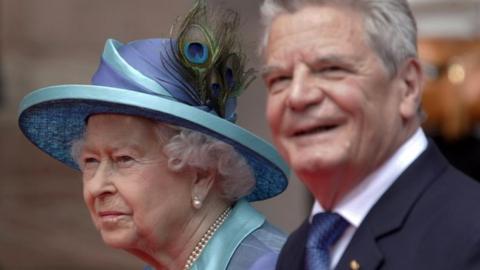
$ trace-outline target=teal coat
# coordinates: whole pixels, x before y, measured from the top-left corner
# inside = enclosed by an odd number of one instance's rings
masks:
[[[275,259],[286,239],[286,235],[267,222],[264,216],[257,211],[245,200],[240,200],[234,206],[229,216],[210,240],[200,256],[191,268],[191,270],[252,270],[257,269],[261,265],[261,270],[269,270],[275,268]],[[145,270],[153,269],[148,267]]]

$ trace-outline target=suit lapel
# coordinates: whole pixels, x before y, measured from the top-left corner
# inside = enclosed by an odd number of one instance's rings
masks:
[[[434,144],[429,141],[429,146],[402,174],[373,207],[357,230],[339,263],[337,269],[350,269],[351,260],[356,260],[359,264],[361,269],[378,269],[383,261],[383,256],[380,248],[378,242],[401,229],[411,210],[415,206],[415,202],[421,197],[424,192],[438,177],[438,175],[447,169],[448,164]]]
[[[363,227],[358,229],[356,233],[335,269],[342,270],[351,269],[356,270],[352,267],[352,263],[356,262],[360,265],[360,269],[366,269],[370,270],[377,269],[383,261],[383,255],[379,249],[375,240],[374,236],[367,227],[363,226]]]
[[[287,240],[280,253],[276,268],[278,270],[285,270],[304,269],[305,243],[307,238],[310,225],[307,218],[300,227],[289,236]]]

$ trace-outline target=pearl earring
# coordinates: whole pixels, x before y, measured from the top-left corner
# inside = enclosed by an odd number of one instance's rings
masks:
[[[202,202],[198,196],[194,196],[192,200],[192,204],[195,209],[200,209],[202,206]]]

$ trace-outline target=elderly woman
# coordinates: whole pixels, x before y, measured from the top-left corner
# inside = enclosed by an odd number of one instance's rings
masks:
[[[235,97],[249,83],[251,73],[243,71],[244,62],[231,35],[233,24],[230,20],[215,28],[205,23],[205,7],[198,3],[183,24],[176,39],[157,39],[139,40],[125,44],[112,40],[107,41],[99,67],[92,79],[92,85],[60,85],[40,89],[25,97],[20,106],[19,125],[25,136],[43,151],[60,161],[82,172],[84,199],[95,225],[108,245],[128,251],[156,269],[257,269],[276,256],[284,240],[284,235],[268,223],[263,216],[251,207],[248,202],[265,199],[280,194],[286,187],[288,170],[276,151],[267,143],[235,124]]]

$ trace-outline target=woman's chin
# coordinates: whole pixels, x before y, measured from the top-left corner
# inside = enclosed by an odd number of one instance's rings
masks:
[[[110,231],[104,232],[106,231],[102,231],[101,233],[104,243],[113,248],[124,249],[132,248],[134,245],[136,241],[131,232],[121,231],[116,231],[114,232]]]

